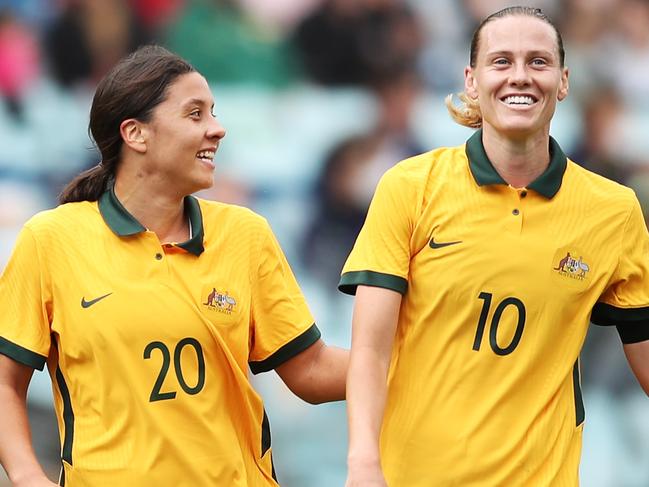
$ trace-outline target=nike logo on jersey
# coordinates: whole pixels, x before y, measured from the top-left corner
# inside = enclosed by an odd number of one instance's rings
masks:
[[[93,305],[105,298],[111,295],[113,293],[109,293],[104,295],[86,302],[85,297],[82,297],[81,304],[82,308],[88,308]]]
[[[434,237],[431,237],[429,244],[430,248],[434,249],[438,249],[449,246],[457,244],[462,243],[461,241],[445,242],[439,243],[441,242],[436,242],[434,241]]]

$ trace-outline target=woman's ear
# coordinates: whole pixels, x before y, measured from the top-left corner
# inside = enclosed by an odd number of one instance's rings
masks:
[[[468,66],[464,69],[465,80],[464,84],[465,88],[465,92],[470,99],[477,100],[478,96],[477,84],[472,67]]]
[[[146,135],[147,131],[145,125],[136,119],[126,119],[120,125],[120,133],[125,145],[136,152],[141,153],[145,153],[147,149],[146,142]]]
[[[562,72],[561,83],[558,93],[557,97],[560,102],[567,97],[569,90],[569,82],[568,77],[569,73],[568,68],[563,68]]]

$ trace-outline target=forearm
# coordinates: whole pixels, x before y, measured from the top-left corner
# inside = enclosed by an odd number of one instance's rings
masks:
[[[349,434],[348,462],[350,473],[356,470],[380,470],[379,440],[387,396],[387,380],[401,300],[401,295],[393,291],[374,287],[359,286],[357,290],[353,319],[352,334],[352,350],[347,382],[347,391]]]
[[[6,356],[0,354],[0,462],[4,468],[14,487],[26,487],[47,486],[55,485],[48,481],[36,458],[32,445],[26,403],[27,389],[33,372],[32,368],[14,361]]]
[[[388,363],[380,357],[376,351],[367,347],[353,350],[347,381],[347,401],[349,432],[349,440],[348,463],[350,467],[380,466],[379,444],[380,432],[385,407],[387,387],[386,383]]]
[[[312,404],[341,400],[345,399],[345,385],[350,351],[336,347],[328,346],[320,339],[305,351],[277,368],[277,372],[292,392],[302,399]]]
[[[29,485],[30,479],[45,479],[46,477],[38,462],[31,443],[31,437],[25,400],[21,395],[11,387],[5,384],[0,384],[0,405],[2,413],[0,415],[0,439],[0,461],[13,485]]]
[[[308,398],[303,398],[313,404],[335,401],[344,400],[346,393],[346,381],[349,362],[349,350],[344,349],[337,347],[323,345],[318,352],[316,361],[312,364],[310,377],[307,381],[308,390]]]

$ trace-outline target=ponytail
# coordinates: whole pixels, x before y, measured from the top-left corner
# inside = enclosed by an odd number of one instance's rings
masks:
[[[445,99],[445,104],[450,115],[456,123],[471,128],[482,128],[482,115],[478,101],[471,98],[465,93],[461,93],[457,95],[462,105],[457,107],[453,102],[453,95],[448,95]]]
[[[71,182],[67,184],[58,197],[59,204],[83,201],[97,201],[101,195],[105,192],[108,187],[109,182],[114,176],[104,164],[101,163],[77,175]]]

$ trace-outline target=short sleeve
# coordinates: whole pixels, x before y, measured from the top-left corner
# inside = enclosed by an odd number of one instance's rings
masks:
[[[49,294],[43,285],[42,268],[37,243],[32,232],[28,227],[24,227],[21,231],[7,265],[0,277],[0,352],[20,363],[40,370],[44,367],[50,348],[50,329],[47,309],[48,309]]]
[[[625,225],[617,267],[611,279],[607,288],[598,301],[593,310],[591,320],[595,325],[616,325],[624,343],[633,343],[649,339],[649,236],[639,203],[635,197],[633,207]]]
[[[307,304],[287,261],[278,243],[269,226],[265,223],[261,247],[259,253],[256,274],[251,277],[253,293],[252,300],[252,345],[249,360],[251,370],[254,374],[271,370],[313,345],[320,337],[320,333],[308,308]]]
[[[338,288],[345,294],[355,294],[358,285],[364,285],[387,288],[403,294],[407,293],[410,256],[410,241],[414,225],[412,215],[413,209],[417,204],[407,197],[414,192],[397,165],[385,173],[379,182],[367,214],[366,220],[358,236],[354,246],[343,268]]]

